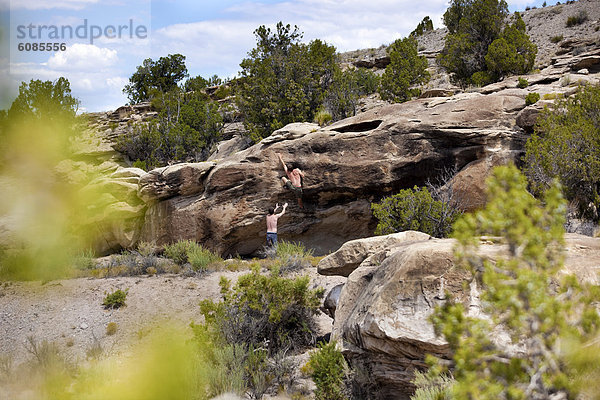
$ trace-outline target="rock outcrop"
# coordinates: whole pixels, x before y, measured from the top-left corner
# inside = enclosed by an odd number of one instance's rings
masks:
[[[470,314],[477,314],[479,310],[478,292],[473,284],[466,291],[462,283],[472,280],[469,273],[455,266],[453,259],[454,239],[433,239],[396,244],[368,257],[349,276],[340,294],[335,313],[333,337],[341,343],[345,354],[351,363],[371,371],[372,377],[382,389],[386,399],[408,399],[414,388],[411,382],[414,369],[425,369],[424,357],[427,353],[446,358],[450,356],[447,344],[443,339],[436,336],[428,319],[436,305],[442,304],[446,299],[445,293],[450,292],[456,300],[463,302]],[[568,234],[566,238],[566,259],[563,273],[575,274],[580,280],[596,284],[600,284],[600,239]],[[502,246],[483,240],[479,251],[482,256],[493,260],[506,250]],[[342,257],[332,257],[338,261],[337,270],[344,271],[353,266],[355,262]],[[388,238],[382,237],[380,241],[385,242]]]
[[[141,235],[142,239],[162,245],[180,239],[193,239],[224,254],[252,254],[261,249],[264,242],[265,214],[269,206],[287,201],[291,206],[280,220],[279,235],[283,240],[299,240],[321,254],[336,249],[346,241],[372,235],[375,223],[370,211],[370,203],[404,188],[423,184],[451,165],[459,170],[475,160],[484,159],[493,154],[513,159],[520,153],[526,138],[515,124],[517,113],[525,107],[523,92],[506,95],[463,94],[452,97],[422,99],[378,108],[323,128],[313,124],[292,124],[253,146],[218,162],[199,184],[204,188],[196,193],[187,192],[175,197],[163,198],[160,193],[154,197],[145,188],[141,192],[149,205]],[[299,209],[294,196],[280,185],[280,177],[284,174],[276,154],[282,154],[285,161],[297,164],[307,174],[304,183],[304,209]],[[178,187],[180,183],[173,181],[167,186]]]

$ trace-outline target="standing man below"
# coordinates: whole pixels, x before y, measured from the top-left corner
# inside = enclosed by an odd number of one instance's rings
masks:
[[[286,173],[287,177],[282,177],[281,179],[284,186],[295,193],[297,198],[298,204],[300,208],[303,208],[302,197],[303,192],[302,187],[302,180],[305,175],[299,168],[295,168],[290,164],[289,170],[282,158],[281,154],[278,153],[278,156],[283,168]]]
[[[267,227],[266,242],[267,246],[271,246],[273,247],[277,245],[277,224],[278,218],[284,214],[287,207],[289,203],[284,203],[281,213],[275,215],[275,211],[279,208],[279,204],[276,204],[275,208],[269,208],[267,218],[266,216],[267,222]]]

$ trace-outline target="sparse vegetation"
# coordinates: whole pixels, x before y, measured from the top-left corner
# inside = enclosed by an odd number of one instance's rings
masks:
[[[553,92],[551,93],[547,93],[542,96],[543,99],[546,100],[554,100],[562,97],[562,94]]]
[[[109,309],[113,309],[122,307],[126,306],[126,299],[129,289],[124,290],[118,289],[111,293],[106,293],[106,296],[102,304],[105,308]]]
[[[535,92],[531,92],[533,93],[528,93],[525,99],[525,103],[527,107],[528,106],[534,104],[541,99],[539,93]]]
[[[236,103],[244,118],[244,123],[252,139],[256,142],[289,123],[312,120],[322,105],[328,89],[331,85],[334,73],[337,67],[335,59],[335,48],[318,39],[306,44],[300,42],[302,35],[297,26],[293,27],[279,22],[274,31],[262,25],[254,31],[258,45],[248,53],[248,57],[241,62],[241,75],[240,84],[236,91]]]
[[[25,347],[28,352],[33,356],[35,361],[38,366],[47,371],[55,368],[60,369],[64,367],[65,361],[63,357],[61,356],[59,348],[57,344],[53,342],[48,342],[46,339],[40,342],[33,336],[27,336]]]
[[[176,88],[179,82],[189,74],[185,65],[185,56],[178,54],[171,54],[166,57],[161,57],[156,61],[149,58],[144,60],[142,65],[138,66],[135,73],[129,79],[129,84],[126,85],[123,91],[128,97],[129,101],[133,104],[151,100],[154,95],[158,93],[166,93]]]
[[[586,10],[581,10],[577,15],[569,16],[567,19],[566,23],[566,27],[571,27],[583,24],[585,22],[588,20],[588,15]]]
[[[104,349],[100,341],[95,335],[96,334],[92,334],[93,340],[86,350],[86,358],[89,360],[99,360],[104,354]]]
[[[285,241],[279,241],[274,255],[277,257],[274,264],[279,270],[283,274],[290,272],[299,270],[310,265],[313,253],[312,249],[308,249],[301,243],[296,243]]]
[[[315,399],[320,400],[344,400],[348,398],[345,393],[344,380],[348,367],[344,358],[335,341],[325,344],[320,344],[317,350],[311,353],[310,358],[305,368],[306,372],[310,375],[316,385]]]
[[[558,43],[562,41],[564,37],[562,34],[561,35],[557,35],[552,37],[550,40],[553,43]]]
[[[86,270],[90,270],[95,268],[96,264],[94,259],[95,255],[91,249],[82,252],[77,256],[75,257],[74,261],[74,265],[76,269],[85,271]]]
[[[528,80],[524,78],[520,77],[519,76],[517,87],[522,89],[526,88],[529,84]]]
[[[106,327],[106,332],[105,332],[107,336],[111,336],[117,333],[118,326],[116,322],[109,322]]]
[[[416,186],[412,189],[405,189],[394,195],[385,198],[380,202],[371,204],[373,214],[378,221],[375,235],[383,235],[410,230],[415,230],[427,233],[435,237],[446,237],[451,233],[452,225],[461,213],[457,205],[453,202],[435,200],[427,188]]]
[[[180,265],[186,264],[189,260],[188,256],[191,252],[196,250],[199,246],[196,242],[189,240],[179,240],[172,244],[165,246],[164,252],[165,256],[171,259],[176,263]]]
[[[193,270],[197,272],[202,271],[206,271],[210,266],[223,261],[221,257],[209,250],[205,249],[198,245],[188,250],[187,257],[191,266]]]
[[[453,381],[452,377],[445,374],[437,374],[433,373],[429,374],[416,371],[413,383],[416,387],[415,393],[411,396],[411,400],[452,400],[453,398],[451,388]]]

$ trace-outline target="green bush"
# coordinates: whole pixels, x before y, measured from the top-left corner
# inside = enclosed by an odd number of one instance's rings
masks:
[[[188,263],[189,261],[188,255],[192,252],[197,250],[200,246],[195,241],[187,240],[179,240],[175,243],[171,244],[165,246],[164,253],[166,257],[172,260],[177,264],[182,265]]]
[[[571,27],[582,24],[588,20],[588,15],[586,10],[582,10],[576,15],[568,17],[566,23],[566,27]]]
[[[318,112],[317,112],[315,116],[314,121],[322,127],[326,125],[332,121],[332,116],[329,112],[322,110]]]
[[[435,200],[428,189],[415,186],[414,189],[404,189],[397,194],[383,199],[380,203],[373,203],[371,207],[374,215],[378,222],[375,235],[383,235],[410,230],[415,230],[430,234],[435,237],[445,237],[449,235],[452,229],[452,225],[456,219],[460,215],[460,211],[453,205],[445,202]]]
[[[109,322],[106,327],[106,335],[110,336],[114,335],[117,331],[118,327],[117,323],[113,322]]]
[[[24,344],[26,351],[31,354],[34,358],[35,365],[46,372],[59,372],[57,371],[66,367],[66,361],[60,352],[58,345],[54,342],[48,342],[46,339],[39,343],[34,336],[27,336],[26,341]]]
[[[196,91],[187,93],[177,87],[167,92],[152,92],[152,106],[158,110],[158,117],[147,123],[134,125],[131,132],[123,133],[117,140],[115,148],[129,157],[130,160],[136,160],[134,166],[147,170],[173,162],[203,161],[207,158],[213,145],[220,140],[223,124],[223,118],[220,112],[218,103],[214,102],[202,91]]]
[[[387,65],[384,73],[381,78],[381,82],[379,92],[382,99],[397,102],[404,102],[420,94],[420,90],[413,87],[426,82],[431,78],[427,70],[427,61],[425,57],[418,55],[416,38],[411,37],[396,40],[389,48],[390,64]]]
[[[425,16],[423,19],[417,26],[410,34],[410,36],[415,37],[420,36],[427,32],[432,31],[433,31],[434,27],[433,28],[433,23],[429,16]]]
[[[453,399],[451,391],[451,387],[453,382],[452,378],[445,374],[436,374],[432,369],[431,373],[424,373],[416,371],[413,383],[416,387],[415,393],[409,398],[412,400],[451,400]]]
[[[222,278],[220,283],[223,301],[216,303],[211,300],[204,300],[201,304],[201,311],[209,328],[223,343],[252,345],[259,348],[267,340],[270,355],[287,346],[294,348],[303,348],[312,342],[314,333],[314,316],[318,311],[323,290],[310,290],[309,285],[310,281],[308,276],[289,279],[282,277],[278,269],[273,269],[269,275],[262,275],[257,267],[251,273],[241,276],[232,288],[230,280]]]
[[[105,308],[109,309],[113,309],[122,307],[126,306],[126,299],[129,289],[122,291],[121,289],[117,289],[117,290],[111,293],[106,294],[106,296],[102,304]]]
[[[539,93],[535,92],[533,92],[526,95],[525,102],[526,106],[528,106],[534,104],[541,99]]]
[[[211,251],[200,246],[190,248],[188,251],[187,256],[188,260],[192,267],[193,271],[206,271],[209,265],[223,261],[221,257]]]
[[[76,269],[81,270],[90,270],[96,267],[95,256],[93,250],[89,249],[84,251],[74,258],[74,265]]]
[[[526,143],[526,150],[524,170],[535,194],[543,193],[550,185],[554,179],[559,179],[566,197],[578,209],[580,216],[597,221],[600,217],[598,210],[600,210],[600,117],[600,86],[587,86],[580,89],[575,95],[565,99],[557,99],[553,107],[544,109],[538,119],[534,134]]]
[[[564,37],[563,35],[558,35],[554,36],[550,39],[552,43],[558,43],[562,41]]]
[[[529,84],[528,80],[524,78],[519,77],[517,87],[522,89],[526,88]]]
[[[487,71],[478,71],[473,74],[471,78],[471,82],[474,86],[481,87],[485,86],[494,82],[494,79],[492,75]]]
[[[333,81],[328,89],[324,102],[324,106],[331,114],[333,120],[336,121],[355,115],[359,97],[372,94],[378,90],[380,81],[380,77],[373,72],[364,68],[350,68],[343,71],[339,68],[336,68],[333,75]]]
[[[348,398],[344,392],[344,379],[348,367],[344,358],[335,341],[326,344],[320,343],[318,350],[311,353],[306,367],[307,371],[313,380],[316,386],[315,399],[320,400],[343,400]]]
[[[496,81],[505,76],[512,74],[523,74],[532,70],[535,60],[537,52],[537,47],[530,40],[525,31],[526,26],[520,15],[516,13],[512,24],[505,26],[501,36],[490,44],[485,55],[486,68]]]
[[[301,243],[296,243],[285,241],[279,241],[275,253],[277,258],[275,264],[279,269],[281,273],[286,273],[292,271],[298,270],[311,265],[310,259],[313,254],[313,249],[308,249]]]
[[[149,58],[144,60],[142,64],[136,68],[136,72],[129,78],[129,82],[122,91],[127,95],[130,103],[133,104],[151,100],[153,92],[167,92],[177,87],[178,82],[186,76],[188,71],[185,65],[185,56],[178,54],[171,54],[166,57],[161,57],[156,61]]]

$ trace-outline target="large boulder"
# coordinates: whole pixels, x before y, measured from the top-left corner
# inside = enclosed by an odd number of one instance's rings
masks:
[[[142,231],[142,239],[162,244],[182,239],[195,240],[223,254],[252,254],[262,249],[265,239],[265,216],[268,208],[278,203],[289,202],[291,207],[279,221],[279,237],[284,240],[301,241],[319,254],[330,252],[349,240],[371,236],[376,224],[370,209],[370,203],[404,188],[423,184],[440,174],[448,165],[460,169],[473,161],[501,154],[507,161],[519,155],[526,137],[515,124],[516,115],[525,105],[523,97],[511,95],[485,95],[470,93],[447,98],[428,98],[377,108],[322,129],[314,124],[293,124],[275,132],[272,136],[253,146],[219,161],[202,179],[202,191],[166,198],[160,192],[140,191],[149,205]],[[298,207],[295,196],[281,185],[280,178],[285,175],[278,159],[279,153],[287,163],[295,163],[305,172],[304,187],[304,209]],[[177,188],[180,184],[174,181],[167,186]]]
[[[415,369],[426,369],[425,354],[432,354],[446,359],[450,356],[448,345],[442,338],[436,336],[429,319],[435,307],[446,301],[446,293],[451,293],[454,298],[463,303],[470,314],[475,315],[480,312],[477,286],[472,283],[465,289],[463,283],[472,281],[470,274],[455,265],[452,252],[456,242],[452,239],[431,239],[418,242],[408,242],[383,250],[365,259],[361,265],[350,274],[340,294],[335,313],[333,335],[342,345],[344,353],[353,365],[358,365],[371,371],[373,378],[382,389],[387,399],[407,399],[414,390],[411,380]],[[566,237],[566,259],[563,273],[575,274],[580,280],[596,284],[600,284],[600,239],[568,233]],[[493,259],[504,253],[506,248],[491,241],[483,240],[479,250],[482,256]]]
[[[351,273],[367,258],[382,250],[394,247],[402,243],[427,240],[431,237],[428,234],[416,231],[405,231],[397,233],[383,236],[365,238],[352,240],[343,244],[340,249],[322,259],[317,266],[318,273],[322,275],[337,275],[347,277]]]

